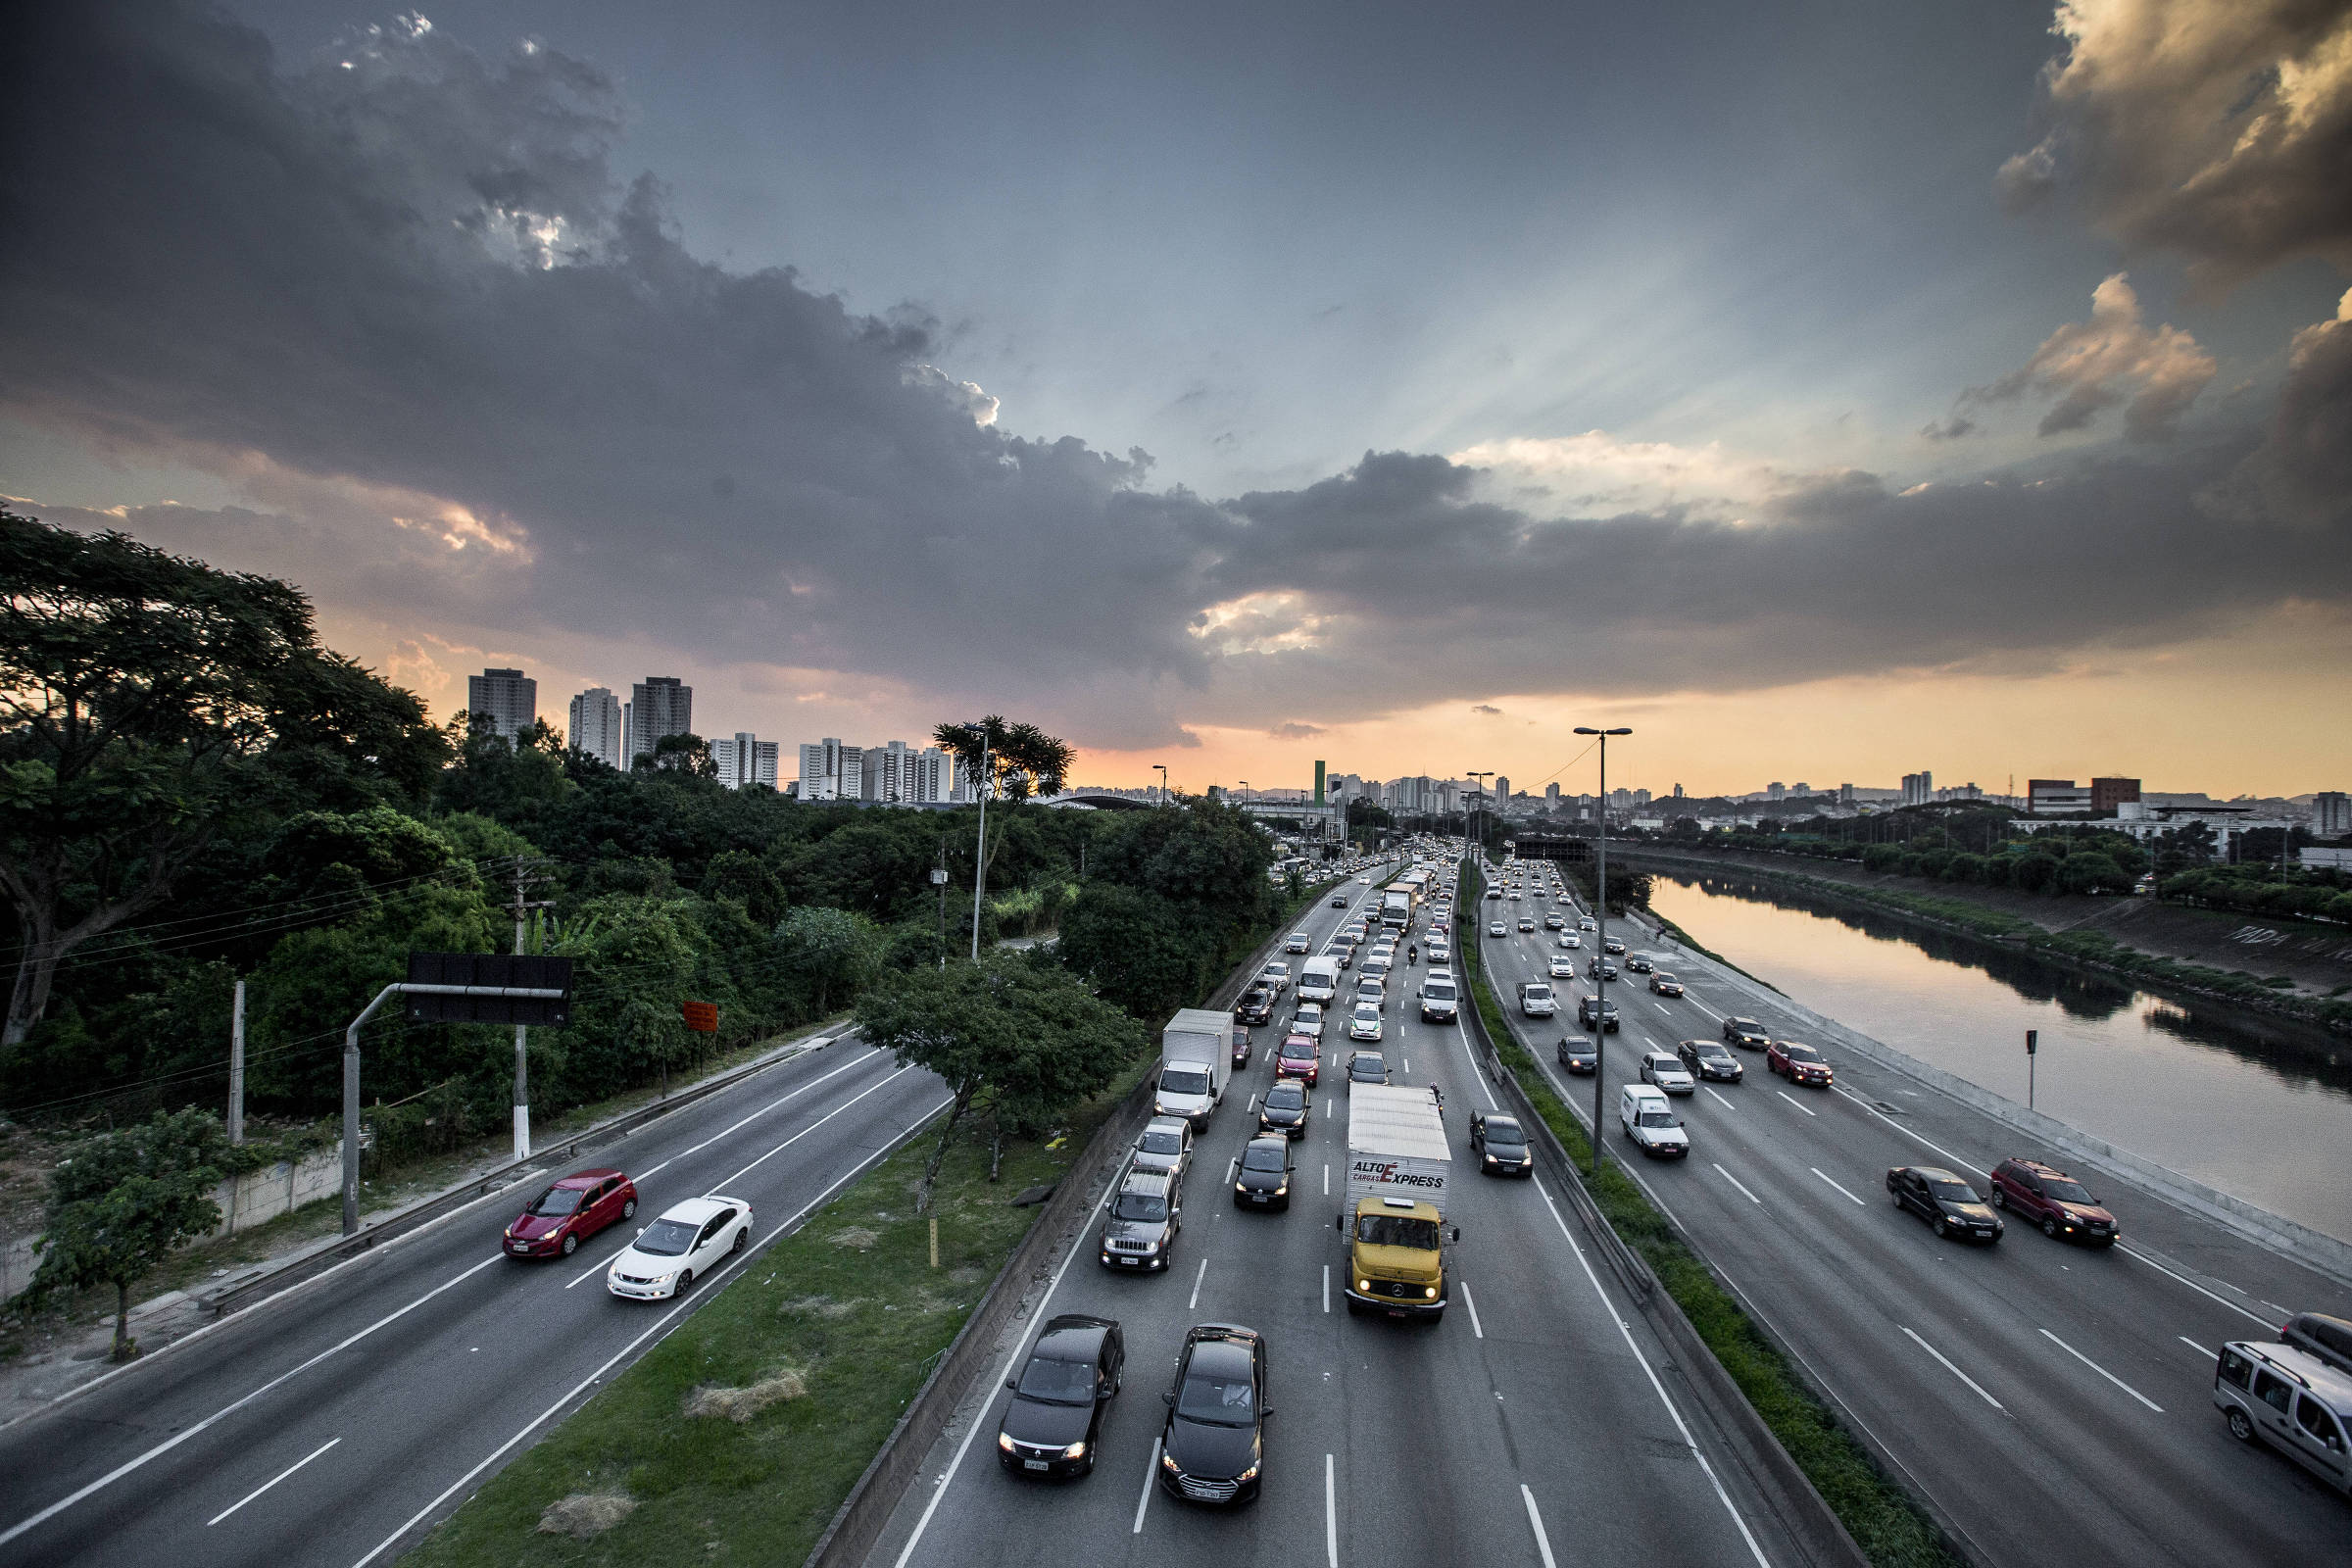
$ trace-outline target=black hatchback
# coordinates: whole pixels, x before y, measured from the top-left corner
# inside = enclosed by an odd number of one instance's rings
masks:
[[[1914,1212],[1930,1223],[1936,1236],[1994,1244],[2000,1239],[2005,1223],[1968,1182],[1948,1170],[1933,1167],[1893,1167],[1886,1174],[1886,1187],[1896,1206]]]
[[[1722,1034],[1726,1041],[1743,1048],[1762,1051],[1770,1044],[1770,1033],[1757,1021],[1749,1018],[1735,1016],[1723,1019]]]
[[[1532,1152],[1523,1128],[1514,1117],[1474,1111],[1470,1126],[1471,1151],[1479,1156],[1482,1174],[1532,1178],[1534,1171]]]
[[[1684,1040],[1676,1046],[1676,1054],[1694,1078],[1731,1082],[1740,1082],[1744,1076],[1744,1066],[1720,1042],[1703,1040]]]
[[[1017,1474],[1047,1478],[1083,1476],[1093,1471],[1102,1419],[1123,1379],[1123,1335],[1118,1321],[1081,1314],[1062,1314],[1046,1323],[1019,1376],[1006,1380],[1012,1393],[1001,1424],[998,1446],[1001,1464]]]
[[[1264,1456],[1263,1424],[1274,1412],[1266,1406],[1267,1361],[1264,1337],[1242,1325],[1210,1323],[1189,1328],[1179,1356],[1173,1389],[1162,1396],[1169,1408],[1160,1447],[1158,1478],[1163,1489],[1185,1500],[1210,1504],[1233,1504],[1253,1499],[1259,1493]]]
[[[1289,1136],[1281,1132],[1254,1137],[1245,1146],[1235,1172],[1234,1206],[1286,1210],[1290,1205],[1290,1179],[1293,1167]]]
[[[1597,1072],[1599,1056],[1598,1049],[1589,1037],[1580,1035],[1562,1037],[1557,1044],[1556,1056],[1558,1063],[1571,1074],[1590,1075]]]

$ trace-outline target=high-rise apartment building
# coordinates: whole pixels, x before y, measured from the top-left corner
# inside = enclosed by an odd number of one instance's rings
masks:
[[[1769,782],[1766,792],[1768,802],[1779,802],[1785,799],[1788,793],[1787,786],[1781,781],[1775,781]]]
[[[1497,774],[1494,781],[1495,798],[1497,802],[1507,803],[1511,797],[1510,780],[1505,776]]]
[[[862,748],[845,745],[836,737],[827,737],[816,743],[800,745],[800,799],[807,801],[826,801],[862,798]]]
[[[1855,794],[1855,787],[1850,781],[1839,784],[1838,791],[1838,800],[1840,805],[1854,805]]]
[[[736,732],[732,737],[715,739],[710,742],[710,753],[718,781],[731,790],[757,784],[774,790],[777,786],[778,743],[758,741],[752,732]]]
[[[623,708],[624,749],[630,767],[638,757],[652,757],[660,740],[672,735],[692,733],[692,689],[676,677],[649,676],[646,681],[633,685],[631,701]]]
[[[623,705],[612,690],[599,686],[578,695],[569,701],[567,745],[617,768],[623,764]]]
[[[956,792],[953,755],[938,748],[915,748],[896,739],[881,747],[863,748],[860,756],[858,798],[896,805],[941,804],[962,799]]]
[[[2352,796],[2343,791],[2320,791],[2315,794],[2313,802],[2312,832],[2321,837],[2338,837],[2352,834]]]
[[[1685,786],[1678,782],[1673,786],[1673,798],[1678,800],[1687,799]]]
[[[1545,785],[1544,798],[1547,806],[1555,806],[1560,802],[1561,792],[1559,784],[1555,781]]]
[[[1923,769],[1919,772],[1903,775],[1901,783],[1901,804],[1905,806],[1928,804],[1933,802],[1935,793],[1932,771]]]
[[[467,677],[467,710],[471,727],[477,732],[488,730],[513,743],[536,722],[536,682],[518,669],[486,668],[481,675]]]

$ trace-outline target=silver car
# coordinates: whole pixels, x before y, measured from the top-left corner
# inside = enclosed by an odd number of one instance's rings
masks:
[[[1153,1118],[1139,1136],[1131,1161],[1132,1170],[1165,1172],[1181,1179],[1189,1169],[1194,1152],[1194,1135],[1191,1123],[1183,1117],[1162,1116]]]

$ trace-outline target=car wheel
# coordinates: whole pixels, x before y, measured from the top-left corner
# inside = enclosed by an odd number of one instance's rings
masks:
[[[574,1234],[566,1234],[561,1246],[562,1255],[568,1257],[576,1251],[578,1245],[578,1237]]]
[[[749,1226],[747,1225],[737,1231],[730,1249],[730,1252],[741,1252],[748,1243],[749,1235]]]
[[[1993,1207],[2004,1209],[2008,1206],[2004,1191],[1996,1186],[1992,1188],[1989,1200]]]
[[[1931,1223],[1934,1233],[1939,1240],[1947,1236],[1948,1226],[1945,1219],[1939,1216]]]
[[[2256,1431],[2243,1409],[2232,1407],[2227,1412],[2227,1420],[2231,1435],[2242,1443],[2252,1444],[2256,1439]]]
[[[2059,1227],[2054,1217],[2043,1217],[2040,1227],[2045,1237],[2056,1238],[2059,1233]]]
[[[621,1212],[621,1219],[626,1220],[632,1218],[637,1208],[636,1200],[632,1198],[624,1202]]]
[[[692,1286],[694,1279],[692,1269],[681,1270],[676,1286],[673,1290],[673,1296],[683,1296]]]

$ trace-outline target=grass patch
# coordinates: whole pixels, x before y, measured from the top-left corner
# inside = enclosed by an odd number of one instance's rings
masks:
[[[1647,1264],[1715,1356],[1867,1555],[1880,1568],[1957,1568],[1962,1560],[1945,1544],[1940,1531],[1903,1489],[1889,1479],[1754,1325],[1740,1304],[1618,1163],[1602,1160],[1596,1179],[1580,1174],[1592,1166],[1593,1145],[1512,1031],[1483,969],[1483,956],[1475,936],[1462,950],[1463,969],[1482,1020],[1506,1066],[1576,1165],[1582,1183],[1617,1235]],[[1484,892],[1476,865],[1464,863],[1461,903],[1467,906]]]

